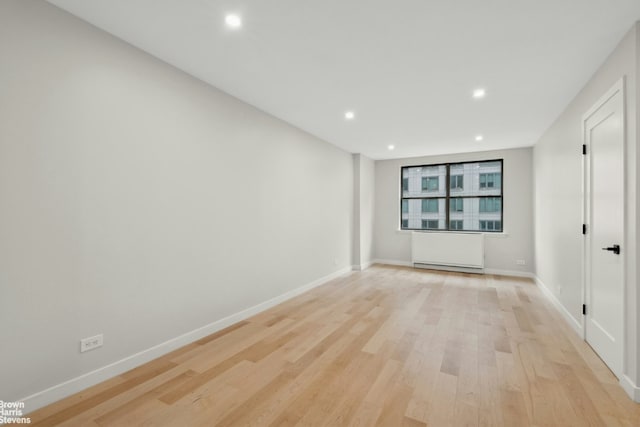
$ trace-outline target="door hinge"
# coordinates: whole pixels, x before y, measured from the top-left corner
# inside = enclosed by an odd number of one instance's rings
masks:
[[[587,226],[588,225],[584,224],[582,226],[582,234],[585,235],[587,234]]]
[[[588,145],[584,144],[582,146],[582,154],[585,155],[587,154],[587,146]]]
[[[582,314],[585,315],[586,315],[586,304],[583,304],[582,307]]]

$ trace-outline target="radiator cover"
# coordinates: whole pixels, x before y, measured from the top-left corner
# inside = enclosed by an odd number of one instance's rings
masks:
[[[413,264],[421,264],[437,266],[463,267],[465,268],[484,269],[484,234],[480,233],[436,232],[412,232],[412,260]]]

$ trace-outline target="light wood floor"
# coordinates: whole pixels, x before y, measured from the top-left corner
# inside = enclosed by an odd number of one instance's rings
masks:
[[[33,425],[99,426],[237,426],[341,425],[379,426],[563,426],[640,426],[640,406],[628,399],[615,378],[591,349],[570,330],[529,279],[443,273],[375,265],[366,271],[346,276],[104,383],[31,414]]]

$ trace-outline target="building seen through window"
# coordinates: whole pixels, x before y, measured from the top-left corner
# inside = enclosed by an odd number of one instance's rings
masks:
[[[401,228],[411,230],[436,230],[502,232],[503,217],[503,185],[503,160],[402,167],[401,172]]]

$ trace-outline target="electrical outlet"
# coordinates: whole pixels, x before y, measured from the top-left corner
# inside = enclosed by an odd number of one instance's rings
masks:
[[[101,347],[103,344],[103,335],[101,334],[91,337],[85,338],[80,340],[80,353],[88,351]]]
[[[337,266],[339,262],[338,259],[339,258],[334,258],[334,265]]]
[[[520,260],[516,260],[516,264],[519,265],[526,265],[526,264],[525,260],[519,259]]]

